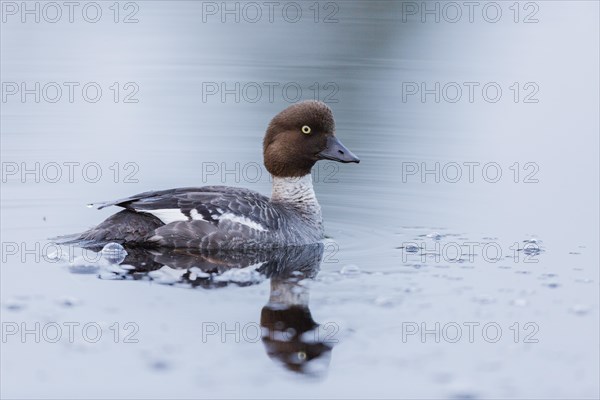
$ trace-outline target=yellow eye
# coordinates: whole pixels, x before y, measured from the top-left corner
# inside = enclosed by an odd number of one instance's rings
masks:
[[[305,125],[301,128],[301,129],[303,133],[308,135],[309,134],[311,133],[311,128],[309,126]]]

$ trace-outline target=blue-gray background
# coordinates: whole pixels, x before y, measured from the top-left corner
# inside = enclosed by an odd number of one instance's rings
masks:
[[[304,14],[293,24],[294,11],[282,18],[283,1],[270,22],[266,5],[257,2],[264,15],[255,23],[246,2],[237,3],[241,16],[222,15],[222,2],[154,1],[120,2],[117,24],[112,2],[98,2],[103,13],[97,24],[86,21],[77,7],[71,24],[66,6],[59,22],[51,23],[55,10],[21,21],[21,3],[2,2],[1,38],[1,136],[2,182],[1,229],[3,250],[1,274],[2,322],[97,321],[104,323],[134,321],[140,326],[139,344],[42,343],[9,338],[2,343],[2,397],[314,397],[598,397],[598,206],[599,196],[598,3],[557,1],[518,2],[517,23],[513,2],[498,2],[502,14],[497,23],[488,22],[481,11],[489,2],[479,2],[470,23],[465,6],[457,23],[445,2],[428,2],[427,9],[440,9],[440,21],[422,11],[422,2],[366,1],[319,2],[316,20],[313,2],[297,2]],[[316,183],[328,234],[339,249],[311,285],[311,309],[317,321],[334,321],[340,328],[340,343],[334,350],[326,378],[314,382],[284,371],[267,358],[260,343],[204,343],[198,339],[202,321],[254,322],[268,296],[268,282],[249,288],[195,291],[134,282],[112,282],[73,274],[28,254],[27,248],[43,247],[51,236],[84,230],[114,212],[89,210],[85,204],[154,189],[221,183],[248,187],[269,194],[270,186],[266,170],[255,180],[254,165],[262,163],[261,139],[270,117],[288,105],[295,92],[282,93],[284,84],[302,88],[302,97],[328,101],[337,120],[337,134],[362,160],[360,165],[321,165]],[[419,236],[438,232],[445,242],[494,242],[509,256],[514,243],[535,239],[542,250],[531,264],[515,259],[491,263],[478,251],[474,262],[408,260],[401,245],[414,241],[434,247],[433,239]],[[505,330],[501,342],[402,342],[402,322],[496,322]],[[23,82],[32,87],[56,81],[64,90],[56,104],[29,94],[24,99],[6,92]],[[456,81],[464,90],[456,104],[430,94],[405,96],[412,82],[430,88]],[[455,184],[443,175],[402,175],[413,166],[432,168],[460,164],[464,176]],[[537,343],[514,343],[508,329],[514,322],[538,324]],[[255,83],[264,90],[256,102],[253,91],[222,97],[202,91],[214,83],[232,88]],[[46,166],[76,162],[72,183],[66,166],[56,183],[42,172]],[[93,104],[81,96],[81,87],[91,81],[102,87],[102,98]],[[497,162],[503,176],[492,184],[482,177],[481,165]],[[490,81],[502,88],[498,102],[485,101],[480,89]],[[103,176],[96,182],[81,173],[85,163],[98,163]],[[338,272],[351,263],[362,271],[349,277]],[[470,183],[464,163],[480,162]],[[71,104],[64,82],[78,82]],[[464,82],[477,82],[472,103]],[[120,89],[116,104],[110,88],[116,81]],[[265,82],[278,83],[270,100]],[[40,174],[21,174],[40,162]],[[124,100],[137,87],[134,104]],[[520,89],[517,103],[512,88],[516,81]],[[123,23],[130,13],[137,22]],[[5,251],[16,243],[17,254]],[[534,182],[525,178],[535,169]],[[220,174],[238,167],[239,173]],[[515,183],[515,162],[520,173]]]

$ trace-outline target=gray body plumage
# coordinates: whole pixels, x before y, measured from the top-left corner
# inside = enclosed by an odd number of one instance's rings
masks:
[[[272,199],[247,189],[222,186],[210,186],[194,188],[183,188],[142,193],[128,198],[102,204],[99,208],[115,205],[126,209],[108,218],[96,227],[82,234],[78,239],[94,243],[113,242],[142,245],[221,250],[251,248],[270,248],[311,244],[323,239],[323,228],[320,208],[313,191],[311,176],[298,178],[274,178]]]

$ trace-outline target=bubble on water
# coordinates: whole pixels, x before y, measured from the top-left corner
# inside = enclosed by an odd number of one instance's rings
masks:
[[[525,245],[522,252],[529,256],[534,256],[538,255],[542,252],[541,248],[536,245]]]
[[[418,253],[419,249],[419,247],[414,245],[408,245],[404,247],[405,251],[409,253]]]
[[[427,234],[426,237],[434,240],[438,240],[442,239],[443,235],[437,232],[434,232]]]
[[[107,243],[103,248],[100,253],[105,260],[113,264],[119,264],[123,262],[126,257],[128,253],[127,253],[122,245],[118,243]]]
[[[571,306],[569,309],[570,312],[576,315],[581,316],[587,315],[591,310],[590,306],[579,304],[578,304]]]
[[[360,274],[360,270],[359,267],[353,264],[349,264],[341,268],[340,273],[343,275],[351,276]]]

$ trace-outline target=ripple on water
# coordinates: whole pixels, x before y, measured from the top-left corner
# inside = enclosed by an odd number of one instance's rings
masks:
[[[569,308],[569,312],[575,315],[580,316],[584,316],[590,313],[591,309],[591,307],[587,305],[579,304],[575,304],[577,305],[574,305]]]
[[[393,299],[393,298],[386,296],[377,296],[379,297],[375,298],[374,303],[376,306],[383,307],[392,307],[398,302]]]
[[[496,302],[496,299],[494,297],[485,295],[481,295],[483,296],[477,296],[472,299],[472,301],[478,304],[485,305],[487,305],[492,304]]]
[[[68,308],[73,307],[78,305],[82,303],[81,302],[80,300],[76,298],[67,296],[65,296],[58,299],[57,302],[59,305]]]
[[[543,286],[553,289],[557,288],[561,286],[559,283],[555,282],[551,282],[547,283],[544,283]]]
[[[20,311],[26,308],[26,302],[18,299],[13,298],[6,301],[2,304],[5,309],[12,311]]]
[[[359,267],[353,264],[348,264],[341,268],[340,272],[342,275],[351,276],[355,276],[360,274],[361,272]]]
[[[98,272],[100,268],[99,262],[94,262],[90,260],[84,256],[78,256],[73,259],[68,266],[70,272],[76,274],[94,274]]]
[[[511,301],[511,305],[512,305],[516,307],[526,307],[528,304],[528,300],[522,298],[518,298]]]

